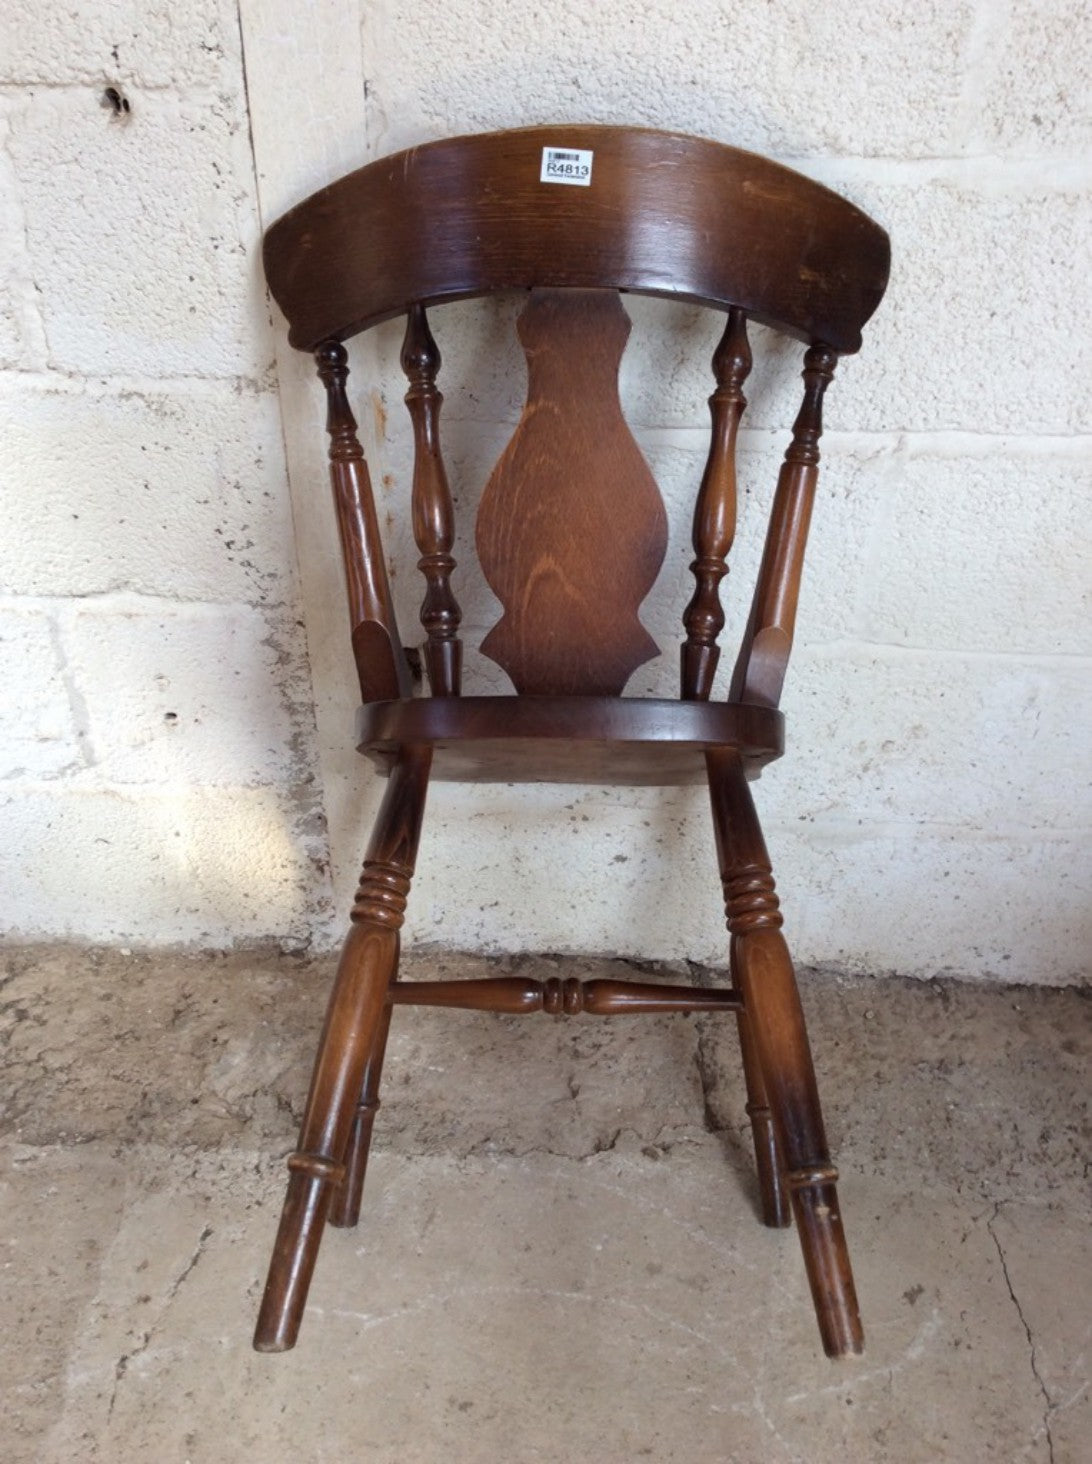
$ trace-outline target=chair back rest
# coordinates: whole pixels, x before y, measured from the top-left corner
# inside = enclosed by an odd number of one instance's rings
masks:
[[[681,693],[688,698],[709,697],[724,617],[718,594],[735,528],[735,444],[750,361],[745,322],[753,318],[807,342],[804,400],[782,471],[751,616],[731,695],[775,706],[787,661],[818,459],[822,396],[839,354],[853,351],[886,286],[890,246],[883,230],[841,197],[776,163],[711,141],[649,130],[584,126],[536,128],[450,139],[397,154],[350,174],[293,209],[267,232],[266,275],[297,347],[315,352],[328,395],[331,470],[346,562],[354,647],[365,700],[409,695],[409,673],[394,618],[370,484],[346,394],[345,338],[398,314],[408,320],[402,359],[415,438],[413,517],[425,588],[426,661],[433,695],[459,693],[459,610],[452,588],[454,515],[439,443],[439,355],[425,312],[434,304],[506,290],[531,291],[518,328],[530,371],[522,420],[482,495],[476,538],[482,570],[505,610],[481,649],[504,667],[522,694],[619,695],[630,673],[659,650],[637,618],[666,550],[666,517],[658,489],[621,413],[616,378],[629,327],[619,290],[698,302],[727,312],[726,330],[713,360],[712,441],[694,518],[695,592],[684,617]]]

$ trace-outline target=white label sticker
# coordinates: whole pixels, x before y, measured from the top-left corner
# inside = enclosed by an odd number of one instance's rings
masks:
[[[540,182],[590,186],[594,151],[543,147]]]

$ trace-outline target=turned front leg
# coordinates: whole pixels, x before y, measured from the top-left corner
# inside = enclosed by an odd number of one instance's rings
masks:
[[[415,862],[431,757],[429,749],[407,748],[392,771],[365,863],[321,1038],[297,1149],[288,1159],[289,1183],[254,1339],[258,1351],[284,1351],[295,1345],[332,1193],[345,1181],[344,1159],[369,1056],[386,1011],[389,987],[396,974],[401,926]]]
[[[782,920],[766,847],[740,759],[731,752],[707,753],[711,799],[728,923],[736,953],[735,973],[748,1017],[795,1217],[824,1348],[830,1357],[862,1351],[863,1334],[836,1189],[837,1172],[830,1160],[806,1028],[791,958],[781,931]]]

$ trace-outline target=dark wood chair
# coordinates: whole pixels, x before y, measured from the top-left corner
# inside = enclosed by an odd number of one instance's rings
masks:
[[[852,353],[886,286],[890,251],[885,231],[833,192],[766,159],[713,142],[650,130],[581,126],[526,129],[440,141],[378,161],[327,187],[278,220],[265,237],[265,272],[296,347],[314,353],[327,394],[330,468],[346,569],[352,642],[364,705],[360,747],[389,778],[369,847],[325,1023],[254,1340],[260,1351],[294,1346],[324,1225],[356,1224],[392,1008],[417,1003],[512,1013],[735,1012],[767,1225],[797,1223],[824,1348],[831,1357],[861,1351],[862,1329],[801,1006],[767,853],[747,781],[783,751],[783,718],[777,708],[790,650],[819,457],[822,399],[840,353]],[[429,779],[665,784],[708,782],[729,929],[731,985],[723,990],[619,981],[494,979],[397,984],[399,944]],[[665,557],[667,522],[658,489],[621,413],[616,376],[630,326],[620,291],[701,303],[727,315],[713,360],[712,439],[693,519],[695,589],[685,612],[679,701],[622,697],[629,675],[658,651],[637,615]],[[481,649],[509,674],[517,696],[460,696],[460,612],[452,587],[453,510],[439,444],[438,354],[425,308],[504,290],[529,292],[517,326],[530,368],[524,415],[484,490],[475,534],[481,569],[504,609]],[[397,628],[369,477],[346,392],[345,338],[401,314],[407,321],[402,359],[416,447],[411,510],[424,581],[424,660],[431,696],[414,697],[414,674]],[[736,522],[734,449],[749,368],[748,317],[804,341],[802,401],[779,477],[753,604],[726,701],[710,700],[724,618],[719,595]]]

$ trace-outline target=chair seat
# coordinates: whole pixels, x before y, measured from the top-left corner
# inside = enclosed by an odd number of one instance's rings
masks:
[[[458,782],[542,782],[669,786],[705,783],[705,751],[726,748],[738,750],[749,776],[756,777],[762,766],[780,756],[784,747],[784,717],[775,709],[740,703],[576,696],[437,697],[369,703],[361,709],[357,746],[379,766],[389,770],[401,746],[424,743],[433,747],[432,778]]]

